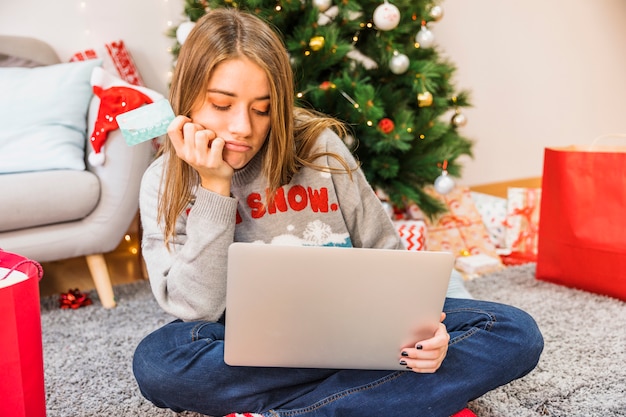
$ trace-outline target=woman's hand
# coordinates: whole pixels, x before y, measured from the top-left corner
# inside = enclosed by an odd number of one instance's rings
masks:
[[[433,337],[416,343],[414,348],[402,348],[400,364],[405,366],[415,372],[422,373],[433,373],[439,369],[447,353],[450,337],[444,324],[442,323],[445,318],[445,313],[442,313],[440,321]]]
[[[177,116],[170,124],[168,128],[168,135],[177,155],[197,171],[201,179],[201,187],[226,196],[230,196],[230,186],[234,172],[233,168],[224,161],[222,154],[225,143],[223,139],[218,137],[215,132],[193,122],[190,118],[183,116]]]

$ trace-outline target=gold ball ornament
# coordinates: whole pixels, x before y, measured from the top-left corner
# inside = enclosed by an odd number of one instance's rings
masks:
[[[451,120],[452,125],[456,127],[462,127],[466,125],[467,124],[467,120],[466,116],[462,113],[458,111],[456,111]]]
[[[417,98],[418,106],[421,107],[427,107],[432,105],[433,101],[433,97],[431,93],[427,91],[425,91],[421,93],[418,93]]]
[[[325,43],[325,38],[322,36],[315,36],[310,39],[309,44],[310,48],[314,51],[318,51],[322,49],[324,47]]]

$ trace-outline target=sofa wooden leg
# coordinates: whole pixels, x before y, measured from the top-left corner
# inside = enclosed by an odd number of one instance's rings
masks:
[[[86,255],[86,261],[96,288],[97,293],[104,308],[112,308],[116,306],[113,289],[104,256],[102,254]]]

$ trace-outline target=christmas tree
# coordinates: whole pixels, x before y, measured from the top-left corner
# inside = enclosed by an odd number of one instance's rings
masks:
[[[470,105],[468,91],[456,91],[452,78],[456,67],[439,53],[431,27],[443,17],[443,8],[432,0],[399,0],[389,1],[364,0],[185,0],[184,11],[189,20],[172,29],[170,35],[177,39],[172,51],[175,57],[194,22],[211,9],[226,6],[249,11],[267,21],[281,34],[290,55],[295,75],[298,104],[333,116],[347,123],[352,133],[345,141],[358,159],[369,182],[399,209],[415,202],[425,214],[432,215],[444,210],[442,204],[424,191],[424,187],[435,184],[436,191],[445,194],[455,185],[449,176],[459,176],[461,167],[456,159],[462,155],[471,155],[472,142],[457,132],[467,121],[460,109]]]

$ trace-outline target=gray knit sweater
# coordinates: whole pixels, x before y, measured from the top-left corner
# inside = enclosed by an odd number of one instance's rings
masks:
[[[195,192],[195,202],[177,219],[175,239],[170,242],[170,251],[164,246],[162,226],[156,220],[158,195],[163,166],[162,157],[153,162],[143,177],[140,198],[140,208],[143,231],[142,248],[153,292],[158,302],[165,311],[184,320],[217,320],[225,311],[227,249],[232,242],[255,242],[273,244],[323,245],[403,249],[402,244],[388,215],[360,169],[353,173],[352,180],[348,174],[324,172],[307,168],[301,169],[288,184],[279,189],[273,205],[266,207],[265,194],[266,182],[261,173],[262,150],[246,167],[235,172],[232,182],[231,197],[226,197],[198,187]],[[318,138],[318,150],[339,154],[354,167],[356,162],[339,137],[329,130]],[[321,166],[341,167],[333,157],[323,157],[315,162]]]

